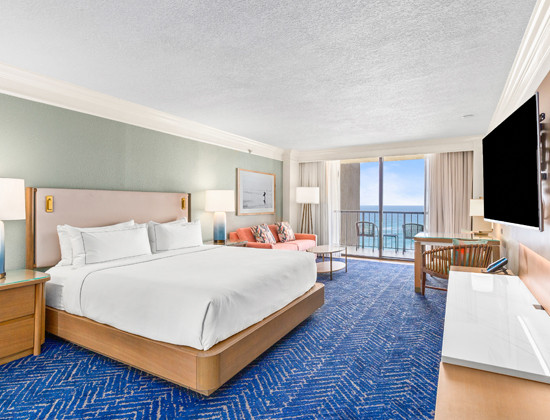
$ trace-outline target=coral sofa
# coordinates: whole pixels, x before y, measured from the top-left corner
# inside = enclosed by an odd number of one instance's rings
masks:
[[[316,246],[316,234],[309,234],[295,233],[296,241],[280,242],[279,239],[276,225],[268,225],[269,228],[277,242],[274,244],[262,243],[258,243],[251,231],[250,227],[237,229],[235,232],[230,232],[229,239],[231,242],[244,241],[248,241],[247,246],[256,248],[273,249],[296,250],[304,251],[312,247]]]

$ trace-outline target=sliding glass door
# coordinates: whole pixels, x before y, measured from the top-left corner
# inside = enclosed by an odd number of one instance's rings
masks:
[[[342,242],[348,245],[348,254],[357,256],[413,259],[413,236],[424,228],[424,156],[411,156],[368,159],[360,161],[342,162],[341,171],[341,212]]]
[[[412,237],[423,230],[424,220],[424,159],[409,159],[405,158],[399,159],[386,158],[382,163],[383,167],[383,181],[382,185],[383,195],[383,214],[381,226],[382,238],[381,256],[385,257],[406,258],[414,258],[413,251],[414,246]]]

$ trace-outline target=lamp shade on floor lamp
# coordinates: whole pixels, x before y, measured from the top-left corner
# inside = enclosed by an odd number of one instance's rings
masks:
[[[296,202],[302,205],[302,210],[301,229],[300,229],[302,233],[313,233],[313,224],[311,206],[313,204],[319,204],[319,187],[296,187]]]
[[[20,220],[25,219],[25,194],[24,179],[0,178],[0,278],[5,278],[5,234],[3,221],[8,220]]]
[[[214,222],[213,237],[214,243],[219,244],[225,243],[226,237],[226,212],[235,212],[235,194],[234,190],[207,190],[205,197],[205,211],[214,212]]]

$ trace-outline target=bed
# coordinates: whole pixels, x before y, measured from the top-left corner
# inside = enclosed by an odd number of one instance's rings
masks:
[[[64,339],[208,396],[324,304],[323,285],[315,282],[315,265],[307,253],[279,252],[219,246],[199,246],[162,253],[75,267],[53,267],[50,271],[52,278],[46,288],[46,331]],[[62,224],[78,226],[103,226],[133,218],[138,224],[151,220],[162,223],[184,217],[189,219],[190,194],[117,191],[27,188],[27,268],[50,267],[59,261],[60,255],[56,226]]]

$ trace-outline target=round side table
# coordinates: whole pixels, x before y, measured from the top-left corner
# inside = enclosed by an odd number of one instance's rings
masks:
[[[332,280],[333,276],[333,272],[345,269],[347,273],[347,247],[338,245],[320,245],[322,246],[317,246],[307,249],[307,252],[311,252],[317,255],[322,257],[323,261],[317,263],[317,273],[330,273],[330,279]],[[333,254],[340,253],[345,252],[345,263],[340,261],[333,261]],[[329,261],[325,261],[325,257],[327,254],[329,257]]]

